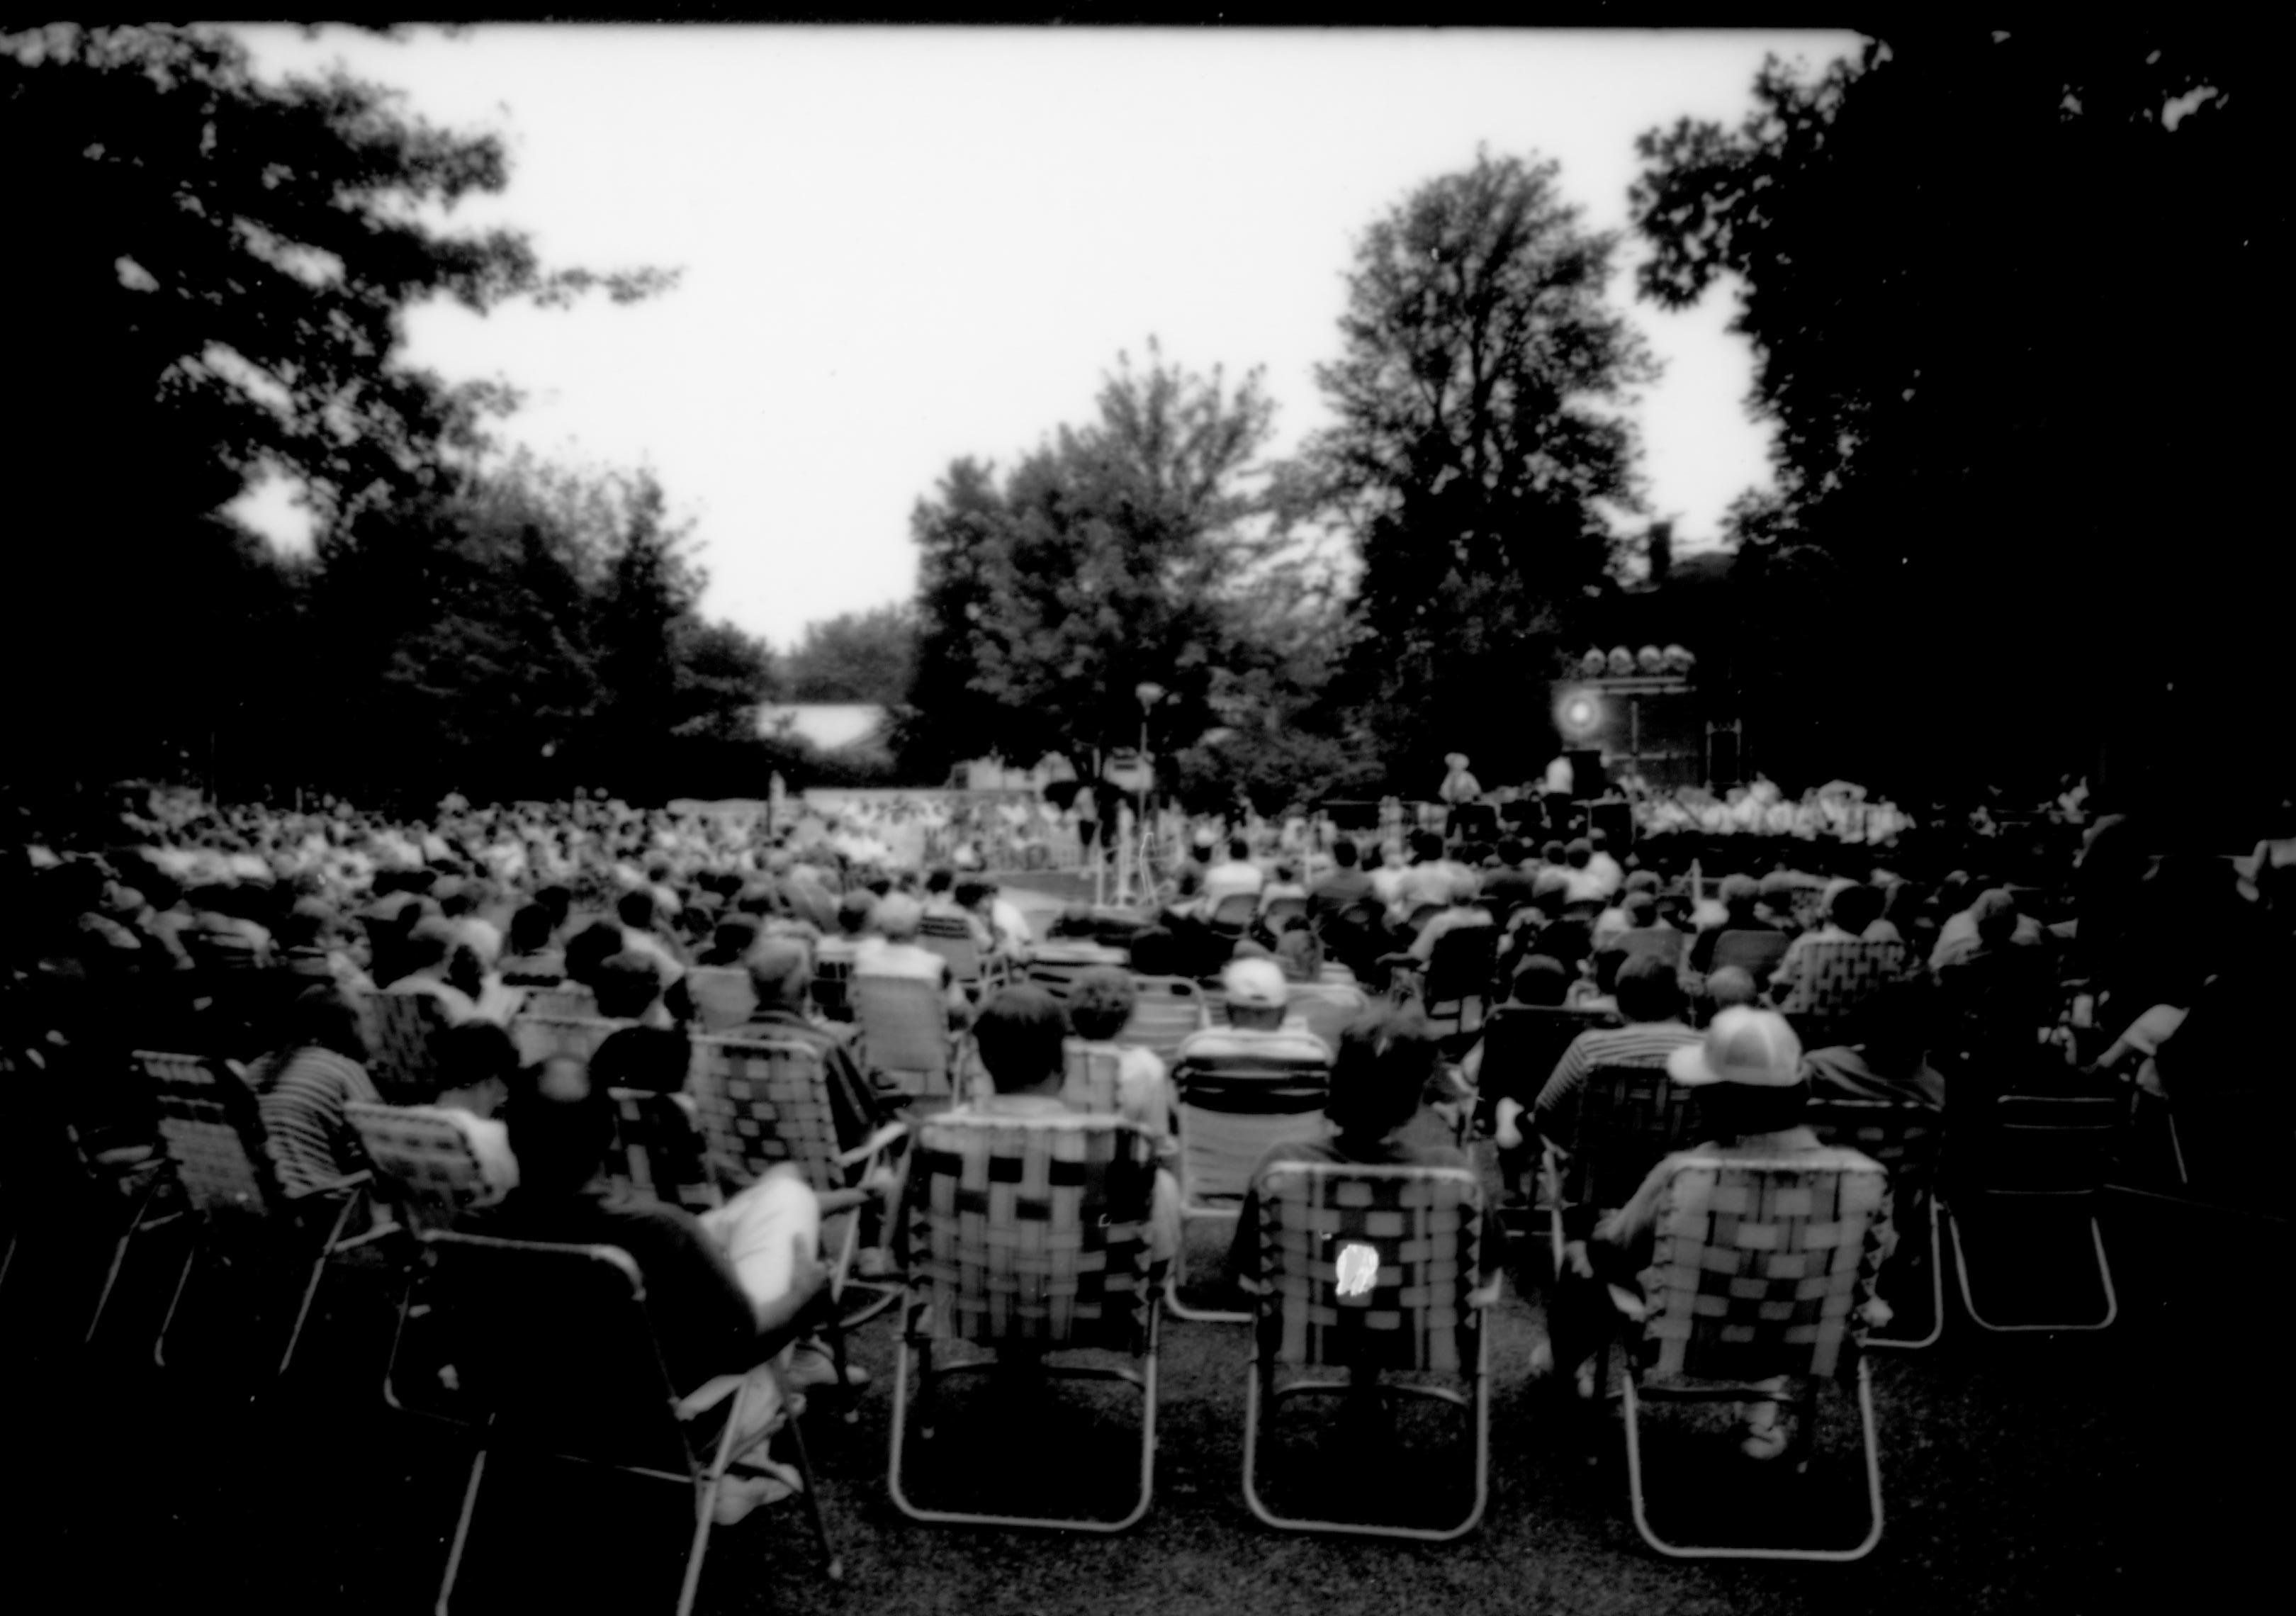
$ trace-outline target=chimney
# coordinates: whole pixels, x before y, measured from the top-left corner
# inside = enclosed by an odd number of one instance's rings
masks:
[[[1671,521],[1660,521],[1652,523],[1647,532],[1648,582],[1654,587],[1661,586],[1667,581],[1670,572],[1672,552]]]

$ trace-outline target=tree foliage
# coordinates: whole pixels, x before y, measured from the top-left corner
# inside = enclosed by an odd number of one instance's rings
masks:
[[[783,663],[780,680],[784,699],[797,702],[858,702],[896,708],[909,700],[916,654],[916,625],[914,611],[905,603],[843,615],[808,625],[803,640]]]
[[[457,201],[506,184],[501,143],[441,131],[399,111],[385,90],[341,77],[274,85],[255,78],[242,46],[209,28],[57,26],[0,36],[0,144],[9,154],[13,250],[0,259],[0,295],[19,315],[18,373],[32,389],[11,417],[15,461],[37,472],[18,484],[18,584],[43,607],[40,633],[12,637],[8,671],[32,679],[96,642],[111,681],[65,680],[31,718],[35,745],[69,768],[166,763],[170,747],[232,718],[244,700],[225,643],[262,640],[278,588],[215,534],[214,513],[265,472],[301,480],[324,518],[406,501],[436,484],[442,463],[475,446],[483,413],[507,401],[499,388],[453,388],[400,360],[403,314],[435,297],[481,309],[516,296],[559,302],[594,288],[627,299],[665,285],[662,275],[547,271],[515,231],[452,232],[443,223]]]
[[[1312,450],[1359,544],[1364,566],[1340,688],[1367,735],[1406,781],[1440,773],[1440,757],[1471,734],[1489,735],[1485,713],[1504,710],[1521,721],[1502,726],[1489,765],[1504,776],[1543,756],[1546,683],[1584,598],[1611,587],[1613,516],[1639,508],[1636,431],[1620,409],[1657,371],[1640,337],[1604,299],[1619,241],[1583,227],[1581,210],[1562,198],[1557,164],[1480,153],[1472,168],[1425,184],[1371,226],[1357,250],[1338,358],[1317,371],[1336,422]]]
[[[2215,718],[2249,681],[2269,677],[2264,602],[2284,600],[2285,552],[2262,541],[2274,513],[2259,478],[2267,412],[2253,406],[2253,376],[2285,342],[2264,275],[2278,235],[2258,64],[2271,54],[2227,29],[2189,41],[2161,27],[2084,24],[2079,29],[1894,34],[1811,79],[1769,62],[1754,85],[1754,109],[1736,129],[1688,120],[1643,135],[1632,213],[1653,252],[1638,275],[1643,297],[1680,308],[1734,276],[1758,365],[1752,409],[1775,425],[1779,499],[1740,513],[1748,555],[1775,552],[1738,580],[1749,586],[1783,562],[1806,577],[1804,639],[1759,674],[1773,693],[1751,735],[1792,734],[1790,767],[1986,778],[2087,767],[2111,730],[2145,734],[2142,752],[2164,757],[2171,734],[2223,754],[2255,745]],[[1856,679],[1808,677],[1812,652],[1824,642],[1857,646]]]
[[[1274,411],[1256,373],[1232,389],[1218,370],[1207,378],[1167,363],[1152,344],[1144,370],[1124,358],[1103,388],[1094,422],[1063,429],[1000,480],[980,462],[958,461],[912,519],[921,553],[916,669],[904,750],[927,768],[993,753],[1018,761],[1062,754],[1088,773],[1093,753],[1137,744],[1144,718],[1136,687],[1153,683],[1167,694],[1146,713],[1153,751],[1187,746],[1219,721],[1213,700],[1223,678],[1259,660],[1237,607],[1244,585],[1276,559],[1284,539],[1258,457],[1268,439]]]

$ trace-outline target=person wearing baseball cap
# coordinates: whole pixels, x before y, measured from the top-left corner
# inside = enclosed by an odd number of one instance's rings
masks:
[[[1303,1019],[1286,1015],[1289,988],[1280,964],[1263,955],[1233,959],[1221,975],[1226,1008],[1226,1023],[1210,1025],[1188,1035],[1176,1049],[1176,1064],[1215,1062],[1226,1059],[1246,1058],[1306,1062],[1329,1067],[1331,1048],[1309,1031]]]
[[[1602,1220],[1590,1237],[1583,1281],[1632,1290],[1647,1265],[1676,1169],[1685,1161],[1699,1156],[1768,1160],[1788,1157],[1814,1169],[1873,1169],[1875,1164],[1857,1151],[1825,1146],[1801,1120],[1809,1092],[1798,1038],[1785,1017],[1774,1011],[1736,1005],[1717,1013],[1702,1041],[1677,1049],[1666,1062],[1674,1081],[1699,1090],[1698,1113],[1708,1141],[1688,1152],[1675,1153],[1655,1167],[1626,1205]],[[1751,1458],[1770,1460],[1784,1451],[1790,1437],[1775,1400],[1741,1406],[1747,1427],[1741,1449]],[[1896,1244],[1887,1195],[1871,1226],[1861,1309],[1868,1325],[1886,1323],[1890,1310],[1872,1291],[1872,1275]]]

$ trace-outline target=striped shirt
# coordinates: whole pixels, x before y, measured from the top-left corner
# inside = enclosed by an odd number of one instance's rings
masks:
[[[1308,1030],[1305,1021],[1296,1016],[1288,1016],[1282,1026],[1275,1029],[1247,1029],[1218,1024],[1189,1034],[1179,1045],[1175,1054],[1175,1065],[1211,1064],[1231,1061],[1270,1061],[1283,1065],[1295,1062],[1328,1068],[1332,1059],[1332,1048]]]
[[[1567,1046],[1535,1103],[1533,1122],[1542,1137],[1567,1142],[1571,1138],[1578,1098],[1592,1070],[1606,1067],[1663,1067],[1675,1049],[1702,1042],[1702,1035],[1677,1020],[1583,1031]]]
[[[259,1096],[258,1108],[269,1153],[281,1187],[291,1195],[314,1190],[365,1167],[365,1159],[357,1136],[345,1119],[345,1105],[351,1101],[376,1102],[379,1096],[359,1063],[324,1047],[308,1046],[283,1054]]]

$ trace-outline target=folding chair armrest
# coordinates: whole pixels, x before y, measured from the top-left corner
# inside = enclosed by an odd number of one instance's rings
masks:
[[[1495,1307],[1501,1298],[1504,1287],[1504,1275],[1494,1275],[1488,1284],[1471,1292],[1465,1299],[1470,1308],[1485,1308]]]
[[[1640,1323],[1646,1321],[1650,1311],[1648,1303],[1642,1298],[1617,1284],[1610,1284],[1605,1287],[1611,1305],[1621,1317],[1632,1322]]]
[[[849,1187],[818,1192],[816,1197],[820,1212],[826,1218],[865,1204],[877,1198],[877,1192],[865,1187]]]
[[[836,1159],[839,1165],[849,1167],[872,1159],[883,1151],[887,1146],[908,1135],[910,1128],[906,1122],[896,1121],[881,1126],[860,1144],[838,1155]]]
[[[347,1194],[373,1187],[373,1169],[361,1169],[342,1177],[319,1184],[299,1191],[288,1192],[283,1198],[291,1204]]]

